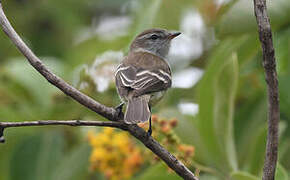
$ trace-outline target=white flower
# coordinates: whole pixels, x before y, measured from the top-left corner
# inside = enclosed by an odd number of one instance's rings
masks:
[[[205,26],[202,18],[200,14],[194,9],[189,9],[191,10],[186,11],[183,16],[181,21],[180,28],[182,34],[177,38],[172,41],[171,48],[169,54],[169,60],[174,64],[178,64],[182,63],[182,64],[186,65],[190,60],[199,58],[202,55],[203,51],[203,39],[205,32]]]
[[[94,62],[92,66],[88,69],[88,73],[93,80],[96,86],[97,91],[102,92],[103,92],[108,89],[110,83],[114,81],[114,73],[116,68],[119,63],[123,58],[123,53],[119,51],[108,51],[103,54],[97,57]]]
[[[86,82],[81,80],[84,80],[78,77],[80,77],[80,72],[84,71],[84,73],[90,77],[93,81],[95,85],[98,92],[103,92],[108,89],[109,85],[114,82],[114,73],[117,67],[117,66],[123,58],[123,53],[120,51],[108,51],[99,56],[97,56],[92,65],[84,65],[77,70],[78,74],[78,76],[74,82],[77,82],[74,84],[79,84],[79,88],[83,89],[84,88],[88,87],[90,85]]]
[[[179,72],[173,74],[172,87],[177,88],[190,88],[194,86],[201,78],[203,74],[204,71],[198,68],[190,68],[183,70]]]
[[[98,25],[95,31],[99,38],[106,40],[111,40],[117,37],[123,36],[127,34],[128,33],[128,29],[132,22],[130,17],[128,16],[107,16],[109,17],[104,17],[100,20]]]
[[[121,36],[127,35],[128,31],[128,29],[130,26],[132,22],[131,18],[128,16],[104,16],[97,22],[93,18],[93,21],[92,26],[83,28],[76,34],[75,43],[76,44],[78,44],[91,38],[97,36],[101,39],[104,40],[113,40]]]
[[[179,104],[178,103],[178,107],[179,111],[183,114],[191,115],[193,116],[197,114],[199,110],[199,108],[198,104],[192,103],[187,102],[187,103],[184,102]]]

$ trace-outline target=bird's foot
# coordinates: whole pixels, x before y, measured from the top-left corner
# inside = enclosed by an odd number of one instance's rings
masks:
[[[152,128],[148,129],[147,134],[149,137],[152,135],[152,129],[150,129]]]

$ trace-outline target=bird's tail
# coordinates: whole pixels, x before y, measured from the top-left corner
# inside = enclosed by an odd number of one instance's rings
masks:
[[[144,95],[142,96],[129,98],[124,120],[125,120],[125,123],[130,124],[135,124],[144,122],[148,121],[151,115],[151,114],[148,103],[149,103],[150,97],[149,95]]]

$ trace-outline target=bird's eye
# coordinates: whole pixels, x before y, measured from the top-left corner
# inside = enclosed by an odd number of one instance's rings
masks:
[[[150,36],[150,39],[155,40],[159,38],[159,36],[155,34],[154,34]]]

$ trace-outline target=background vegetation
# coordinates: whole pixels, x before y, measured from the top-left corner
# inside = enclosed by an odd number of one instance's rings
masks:
[[[164,100],[153,110],[161,120],[155,122],[155,135],[164,144],[181,157],[185,157],[187,151],[191,160],[184,158],[192,170],[200,169],[200,180],[230,179],[235,180],[255,180],[260,178],[263,164],[265,150],[267,110],[266,87],[261,61],[261,51],[253,11],[252,2],[244,0],[165,0],[61,0],[11,0],[3,2],[4,10],[15,28],[38,56],[57,74],[97,100],[109,106],[116,106],[119,102],[112,79],[114,67],[128,50],[128,46],[135,35],[147,28],[158,27],[181,31],[183,35],[174,40],[169,58],[174,74],[173,88],[169,91]],[[119,131],[113,132],[99,128],[38,127],[5,130],[7,142],[0,145],[0,180],[101,179],[180,179],[171,172],[131,137],[121,133],[121,139],[110,143],[123,159],[110,159],[114,154],[99,161],[108,163],[106,170],[93,160],[99,160],[101,150],[112,152],[105,143],[108,137],[118,139]],[[70,99],[48,83],[32,69],[1,30],[0,35],[0,121],[49,120],[82,119],[90,120],[103,119]],[[289,55],[290,49],[290,3],[286,0],[268,1],[278,67],[281,113],[279,156],[277,174],[277,180],[287,180],[290,173],[290,128],[290,95],[289,91],[290,67]],[[173,119],[178,118],[178,124],[169,125],[160,121]],[[131,171],[121,168],[125,160]],[[140,152],[149,153],[138,160]],[[130,159],[125,154],[134,154],[136,158]],[[127,176],[116,176],[120,171]],[[108,167],[117,167],[108,172]],[[131,146],[123,146],[127,142]]]

